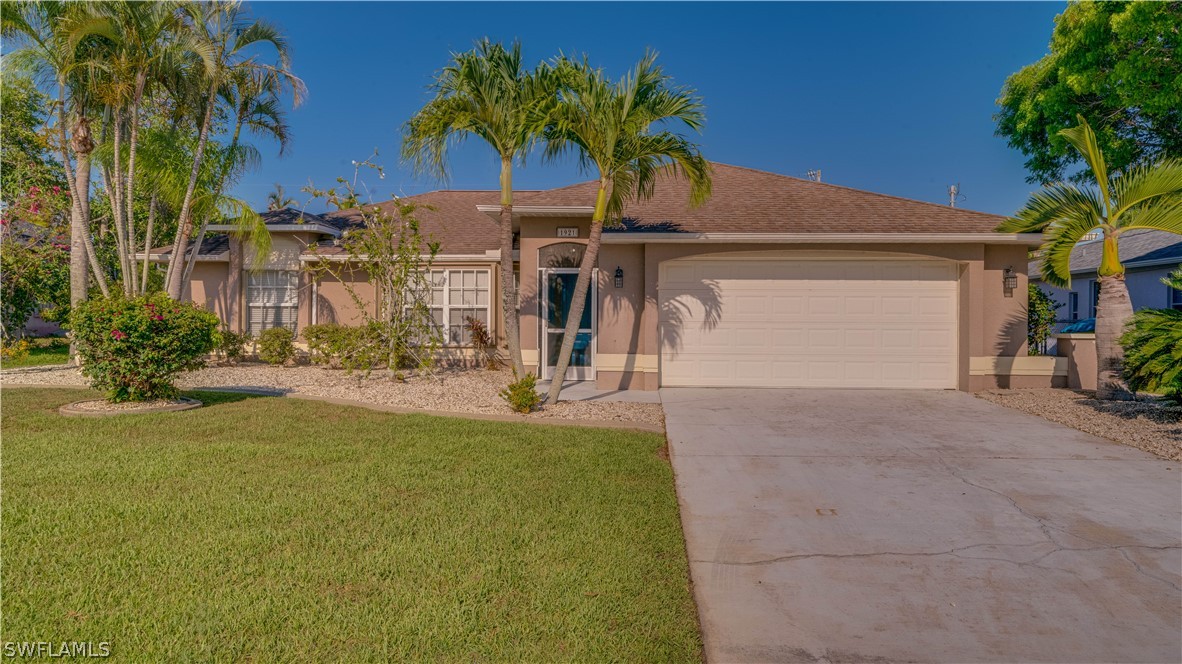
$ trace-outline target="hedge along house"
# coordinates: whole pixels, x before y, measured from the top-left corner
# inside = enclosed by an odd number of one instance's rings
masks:
[[[715,163],[713,196],[703,207],[690,209],[687,185],[674,179],[657,183],[655,198],[627,207],[622,225],[605,233],[599,263],[567,378],[594,381],[603,389],[653,389],[676,386],[925,388],[969,390],[1062,385],[1068,370],[1057,359],[1026,356],[1027,253],[1041,236],[996,233],[1000,217]],[[239,241],[227,234],[205,242],[187,295],[216,311],[231,328],[254,333],[279,323],[298,330],[314,322],[356,323],[359,319],[353,299],[335,279],[314,280],[300,265],[333,258],[333,240],[353,223],[347,214],[305,215],[289,211],[264,215],[273,233],[273,250],[260,266],[249,265]],[[527,368],[551,379],[578,267],[588,236],[596,183],[588,182],[548,191],[518,192],[514,208],[522,345]],[[460,325],[468,314],[489,321],[495,334],[501,331],[497,192],[437,191],[408,199],[434,207],[419,214],[424,234],[442,245],[435,264],[437,318],[452,349],[463,349],[467,341]],[[359,290],[366,288],[363,272],[354,272]],[[167,249],[152,252],[166,261]]]

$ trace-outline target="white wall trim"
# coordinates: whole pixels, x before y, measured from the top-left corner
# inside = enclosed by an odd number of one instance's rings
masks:
[[[513,205],[513,218],[526,217],[591,217],[594,212],[594,206],[541,206]],[[477,205],[477,210],[495,219],[499,219],[501,205]]]
[[[1052,356],[1026,356],[1004,357],[977,356],[969,358],[969,373],[973,376],[993,375],[1010,376],[1067,376],[1069,358]]]
[[[317,222],[297,224],[274,224],[266,225],[268,232],[308,232],[328,234],[337,237],[341,237],[341,231],[335,227]],[[235,225],[219,224],[212,224],[207,227],[207,231],[222,232],[240,232],[242,229]]]
[[[457,255],[439,254],[433,258],[427,255],[420,256],[420,259],[425,261],[430,260],[433,267],[454,264],[482,264],[486,265],[499,262],[499,251],[490,253]],[[319,262],[323,261],[334,262],[349,262],[355,259],[347,254],[333,254],[329,255],[304,253],[300,255],[300,262]],[[368,255],[358,255],[355,260],[369,261]]]
[[[602,237],[603,244],[667,243],[878,243],[902,244],[963,243],[1014,244],[1026,246],[1036,246],[1042,244],[1042,235],[1037,233],[1015,234],[993,233],[730,233],[656,233],[634,232],[605,232]]]

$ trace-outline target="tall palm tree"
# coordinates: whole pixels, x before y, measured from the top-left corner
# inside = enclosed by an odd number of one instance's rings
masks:
[[[519,373],[525,373],[520,344],[518,297],[513,270],[513,202],[512,175],[514,160],[523,160],[538,138],[555,99],[556,80],[550,67],[543,63],[533,71],[524,69],[520,43],[514,42],[508,49],[485,38],[471,51],[452,55],[452,62],[440,72],[434,83],[435,96],[403,126],[402,156],[420,173],[428,173],[443,181],[447,180],[447,149],[450,144],[459,144],[472,135],[490,144],[500,158],[500,256],[502,301],[505,320],[505,335],[513,367]]]
[[[295,104],[303,100],[304,84],[291,73],[289,49],[285,38],[277,28],[266,21],[249,19],[240,1],[219,3],[187,3],[182,6],[182,17],[196,44],[203,64],[203,81],[207,90],[194,159],[186,192],[179,211],[178,228],[168,268],[167,294],[174,299],[180,299],[183,290],[184,262],[193,230],[193,204],[219,93],[238,71],[271,71],[284,80],[293,93]],[[275,52],[279,62],[272,66],[261,62],[254,53],[255,47],[269,45]]]
[[[71,201],[70,301],[73,306],[87,299],[88,287],[91,274],[104,295],[108,295],[108,286],[94,249],[90,231],[89,201],[91,158],[95,145],[91,137],[90,120],[95,107],[86,74],[94,69],[96,63],[88,58],[89,40],[82,38],[93,19],[85,3],[71,3],[47,0],[38,2],[0,2],[0,32],[5,38],[18,41],[23,46],[6,57],[9,65],[28,69],[57,87],[56,112],[59,147]]]
[[[261,158],[257,149],[240,141],[244,127],[252,134],[272,138],[278,143],[281,156],[290,144],[291,134],[279,98],[284,88],[283,79],[273,71],[264,69],[239,69],[234,72],[219,96],[232,111],[235,123],[230,142],[219,162],[211,196],[212,207],[202,218],[192,254],[184,269],[182,282],[188,281],[197,260],[210,220],[218,210],[230,209],[238,212],[232,216],[242,233],[249,236],[256,255],[265,255],[270,250],[270,236],[258,215],[242,201],[225,196],[227,185],[245,171],[257,168]]]
[[[1153,229],[1182,234],[1182,160],[1170,159],[1136,167],[1117,175],[1111,175],[1092,129],[1082,116],[1078,116],[1079,125],[1059,132],[1084,158],[1092,174],[1094,186],[1085,188],[1062,182],[1050,184],[1031,196],[1025,207],[998,227],[998,231],[1012,233],[1043,232],[1041,271],[1043,279],[1056,286],[1070,286],[1070,256],[1074,247],[1085,235],[1098,229],[1102,235],[1102,257],[1098,272],[1100,288],[1095,328],[1098,360],[1097,398],[1127,400],[1133,396],[1122,375],[1123,351],[1118,339],[1133,313],[1125,279],[1125,270],[1119,258],[1119,237],[1131,229]]]
[[[620,223],[627,202],[651,198],[658,179],[680,177],[689,181],[691,205],[702,205],[711,195],[711,168],[696,145],[682,135],[662,128],[673,122],[699,132],[704,123],[704,106],[692,90],[676,86],[656,63],[657,54],[649,51],[630,73],[616,83],[607,78],[603,70],[561,58],[557,67],[563,80],[559,103],[544,134],[547,158],[554,159],[573,151],[584,169],[594,169],[598,176],[598,186],[587,247],[582,258],[555,371],[547,401],[557,403],[577,335],[599,250],[604,225]]]
[[[297,204],[296,199],[286,195],[285,189],[282,184],[276,183],[273,191],[268,194],[267,200],[268,202],[267,207],[268,211],[277,211]]]
[[[131,295],[142,290],[134,264],[136,240],[134,201],[139,135],[142,122],[141,106],[151,87],[181,64],[185,52],[200,51],[201,45],[195,42],[189,32],[181,30],[177,1],[159,2],[99,2],[92,5],[95,18],[90,30],[109,39],[106,76],[97,81],[102,87],[101,95],[107,103],[113,137],[112,159],[103,172],[115,219],[116,235],[125,293]],[[122,144],[125,136],[127,141],[125,165]]]

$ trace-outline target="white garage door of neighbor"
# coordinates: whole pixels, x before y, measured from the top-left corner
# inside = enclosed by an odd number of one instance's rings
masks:
[[[915,260],[814,260],[765,258],[731,259],[681,259],[662,264],[659,281],[661,357],[660,373],[662,386],[955,388],[957,384],[957,266],[951,262]]]

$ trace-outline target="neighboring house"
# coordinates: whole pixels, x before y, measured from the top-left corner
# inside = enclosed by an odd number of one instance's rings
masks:
[[[835,186],[739,167],[715,164],[712,199],[692,210],[683,181],[659,181],[654,199],[627,208],[624,226],[604,234],[597,274],[568,378],[595,380],[602,389],[654,389],[665,386],[849,387],[983,389],[992,387],[1050,385],[1052,371],[1026,367],[1026,256],[1040,236],[995,233],[1002,217]],[[219,314],[231,328],[256,333],[278,324],[296,330],[323,321],[359,322],[358,310],[340,283],[332,279],[314,280],[301,266],[344,253],[332,243],[354,221],[346,212],[312,215],[288,210],[263,214],[273,234],[273,250],[262,266],[252,266],[240,242],[225,232],[207,239],[186,294]],[[524,357],[529,369],[551,378],[579,262],[584,251],[595,194],[594,181],[552,190],[517,193],[514,210]],[[493,191],[437,191],[408,199],[434,207],[419,211],[424,233],[442,245],[434,267],[440,287],[437,316],[453,349],[464,349],[463,317],[475,315],[501,331],[497,234],[498,194]],[[167,260],[167,248],[152,250],[157,260]]]
[[[1182,310],[1182,292],[1163,283],[1162,279],[1182,265],[1182,236],[1164,231],[1145,229],[1127,231],[1119,239],[1119,253],[1126,270],[1125,279],[1134,310],[1145,308],[1170,308]],[[1030,261],[1028,269],[1031,280],[1062,305],[1057,311],[1059,323],[1066,324],[1095,317],[1099,293],[1098,271],[1102,250],[1102,240],[1098,238],[1081,243],[1073,249],[1070,260],[1071,284],[1067,290],[1040,281],[1039,260]]]

